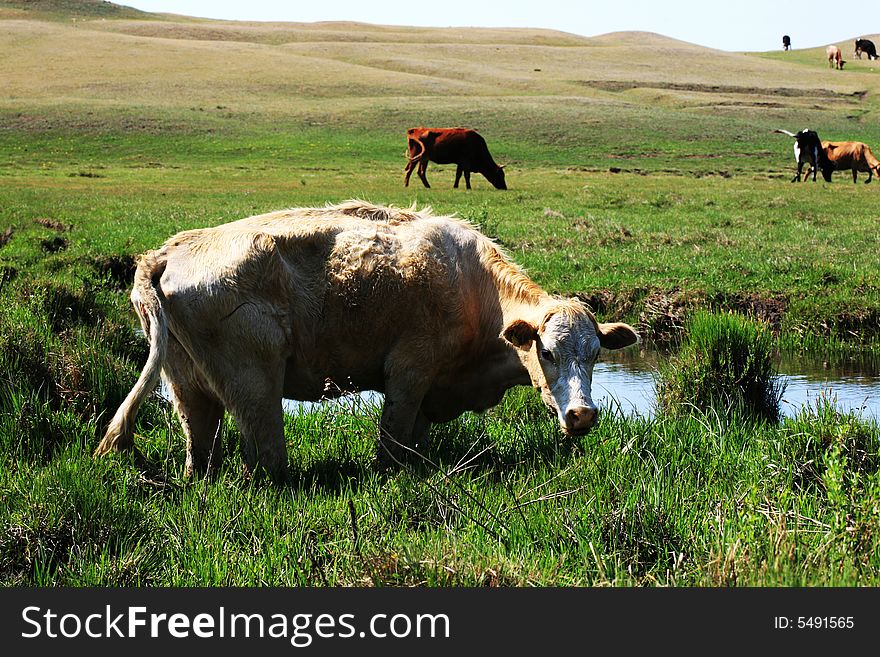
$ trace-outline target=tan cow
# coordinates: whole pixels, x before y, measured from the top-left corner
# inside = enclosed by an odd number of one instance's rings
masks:
[[[860,142],[839,142],[823,141],[822,145],[829,160],[836,170],[850,169],[854,184],[857,180],[857,172],[867,172],[868,176],[865,183],[870,183],[874,173],[880,177],[880,164],[867,145]]]
[[[282,423],[281,399],[318,400],[335,391],[376,390],[385,394],[379,434],[379,459],[395,458],[425,440],[431,423],[451,421],[467,410],[481,411],[498,403],[507,389],[515,385],[535,385],[567,434],[581,435],[593,426],[598,411],[591,397],[592,370],[601,346],[613,350],[636,343],[638,335],[625,323],[600,324],[579,301],[549,296],[472,225],[451,217],[349,201],[332,207],[294,209],[251,217],[217,227],[181,232],[139,260],[131,298],[151,346],[142,374],[111,422],[95,454],[134,449],[133,430],[137,409],[162,376],[170,390],[187,440],[187,473],[204,473],[219,466],[223,446],[216,436],[225,409],[240,426],[244,463],[251,473],[259,466],[280,479],[286,470],[287,456]]]
[[[829,45],[826,49],[826,53],[829,63],[829,67],[841,70],[843,69],[846,62],[842,58],[841,50],[836,45]]]
[[[856,184],[858,172],[868,172],[868,177],[865,183],[870,183],[874,174],[880,177],[880,164],[867,145],[861,142],[835,142],[822,140],[821,144],[825,155],[833,170],[851,170],[853,180]],[[810,165],[807,164],[807,175],[809,175]]]

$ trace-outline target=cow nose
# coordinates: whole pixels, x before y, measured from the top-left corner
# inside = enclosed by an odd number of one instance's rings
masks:
[[[595,423],[597,412],[596,408],[590,407],[575,407],[567,410],[565,415],[566,425],[566,429],[571,432],[576,433],[583,432],[589,429]]]

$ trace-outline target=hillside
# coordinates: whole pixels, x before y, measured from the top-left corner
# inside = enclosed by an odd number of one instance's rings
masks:
[[[3,103],[47,102],[56,97],[71,102],[123,101],[146,105],[177,106],[223,98],[225,102],[270,107],[280,100],[335,97],[561,96],[614,102],[695,108],[763,107],[777,110],[815,106],[818,99],[835,107],[853,104],[858,93],[876,89],[876,78],[866,60],[852,62],[845,76],[826,69],[821,57],[808,50],[760,57],[711,50],[656,35],[616,33],[590,39],[546,30],[509,29],[407,28],[345,23],[243,23],[150,15],[96,0],[35,0],[0,3],[0,53],[5,63]],[[76,21],[43,20],[45,15],[77,17]]]
[[[31,16],[60,20],[107,18],[128,18],[147,17],[152,14],[132,8],[112,3],[105,0],[3,0],[0,4],[0,16],[7,15],[20,15],[26,13]]]
[[[507,161],[572,159],[588,167],[616,166],[622,158],[630,169],[702,170],[704,158],[716,159],[720,170],[752,169],[773,174],[778,152],[787,152],[787,144],[772,129],[814,126],[826,138],[880,141],[876,99],[880,80],[873,62],[853,60],[844,72],[829,70],[820,49],[752,54],[721,52],[649,33],[615,33],[589,38],[550,30],[398,27],[350,23],[251,23],[148,14],[97,0],[0,1],[0,57],[5,63],[0,90],[1,130],[65,130],[77,135],[140,131],[174,134],[246,133],[261,126],[284,131],[343,130],[357,136],[367,132],[397,150],[402,130],[416,124],[468,125],[486,131],[501,147]]]

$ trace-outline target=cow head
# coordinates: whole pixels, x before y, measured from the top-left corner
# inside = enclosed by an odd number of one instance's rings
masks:
[[[499,165],[490,175],[486,175],[487,179],[496,189],[507,190],[506,182],[505,180],[504,165]]]
[[[569,435],[584,435],[596,422],[598,410],[591,397],[592,373],[601,348],[618,349],[637,343],[639,337],[630,326],[622,323],[598,323],[591,313],[574,301],[550,309],[538,325],[523,319],[515,319],[504,328],[502,336],[506,341],[521,350],[521,358],[529,371],[533,385],[540,389],[544,403],[555,411],[563,432]]]

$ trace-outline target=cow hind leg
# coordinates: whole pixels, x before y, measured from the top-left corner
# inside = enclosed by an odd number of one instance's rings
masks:
[[[192,360],[177,340],[171,337],[168,347],[169,356],[165,365],[165,381],[172,395],[172,400],[186,438],[186,461],[185,472],[186,476],[211,474],[217,472],[224,458],[222,438],[220,429],[224,414],[224,407],[217,397],[211,392],[198,372]]]
[[[470,190],[471,188],[470,175],[471,172],[465,168],[464,172],[464,176],[466,185],[466,189]]]
[[[456,169],[455,179],[454,184],[454,188],[458,189],[463,170],[461,166],[462,165],[458,165]]]
[[[411,175],[417,164],[417,160],[410,160],[407,164],[405,168],[405,180],[404,178],[405,187],[408,187]]]
[[[185,473],[188,477],[194,475],[213,475],[220,469],[224,456],[224,450],[221,430],[225,407],[212,395],[208,395],[192,388],[183,390],[176,386],[171,386],[176,410],[187,440]]]
[[[426,172],[428,164],[428,160],[424,159],[419,161],[418,167],[417,174],[426,188],[431,188],[426,177]]]

